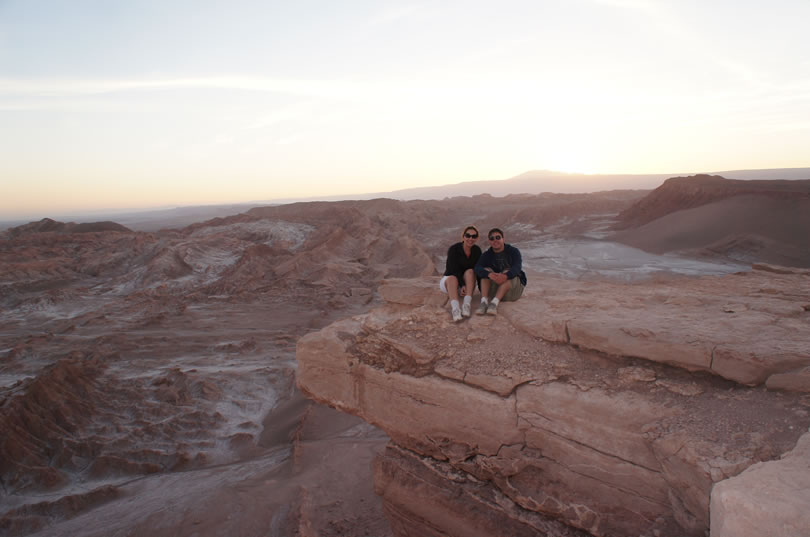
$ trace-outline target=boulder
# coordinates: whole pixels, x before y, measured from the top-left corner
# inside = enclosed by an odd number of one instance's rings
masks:
[[[810,534],[810,433],[805,433],[793,450],[783,456],[780,460],[758,463],[736,477],[718,483],[713,489],[711,499],[711,537],[796,537]]]

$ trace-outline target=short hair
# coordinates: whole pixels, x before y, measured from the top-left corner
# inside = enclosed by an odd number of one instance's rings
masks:
[[[505,235],[501,229],[499,228],[492,228],[488,233],[487,235],[488,237],[492,235],[492,234],[496,232],[501,234],[500,235],[503,237],[505,237]]]

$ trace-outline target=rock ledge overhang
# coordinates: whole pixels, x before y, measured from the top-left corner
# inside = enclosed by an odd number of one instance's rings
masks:
[[[676,282],[626,285],[534,278],[532,288],[519,302],[503,304],[498,317],[474,317],[462,323],[451,324],[433,278],[387,281],[379,289],[388,305],[362,316],[344,320],[302,338],[298,345],[298,386],[312,398],[361,417],[385,430],[393,443],[377,464],[376,486],[392,519],[422,526],[421,531],[441,519],[443,535],[464,535],[470,517],[453,516],[452,502],[424,505],[424,490],[436,491],[436,467],[444,465],[446,494],[462,481],[474,482],[479,495],[498,496],[484,518],[525,527],[527,536],[538,530],[538,517],[597,535],[703,535],[709,530],[712,487],[725,494],[712,504],[711,534],[727,536],[718,521],[743,516],[739,494],[746,490],[731,486],[751,471],[785,465],[780,459],[801,461],[808,476],[807,450],[790,455],[810,421],[807,375],[809,342],[810,276],[799,272],[759,270],[721,277],[685,279]],[[798,504],[810,508],[806,489],[792,496]],[[747,386],[764,382],[790,392]],[[694,358],[709,347],[709,362]],[[422,477],[414,476],[412,468],[430,468]],[[434,463],[414,463],[414,458]]]

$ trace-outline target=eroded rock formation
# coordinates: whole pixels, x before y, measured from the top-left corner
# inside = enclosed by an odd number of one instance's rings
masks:
[[[740,497],[757,477],[744,471],[779,464],[807,481],[807,450],[789,455],[810,423],[810,386],[804,381],[810,360],[810,275],[768,267],[750,273],[629,285],[564,281],[535,275],[521,301],[503,304],[497,317],[474,317],[462,323],[451,323],[433,280],[394,280],[379,287],[387,306],[334,324],[298,340],[298,386],[312,398],[358,416],[386,431],[392,442],[375,463],[375,483],[397,536],[541,535],[652,536],[704,536],[711,528],[735,528],[745,524],[734,517],[760,515],[759,510],[741,516]],[[810,508],[807,490],[785,492],[801,510]],[[767,486],[781,490],[785,486],[776,472]],[[710,516],[712,489],[720,491]],[[736,535],[732,529],[716,530],[718,536]],[[804,517],[793,518],[791,524],[806,524]],[[768,516],[790,516],[790,510]]]
[[[724,257],[743,263],[765,262],[810,269],[810,180],[762,181],[732,180],[716,176],[672,177],[651,193],[620,213],[613,228],[622,230],[611,239],[654,253],[676,252],[690,256]]]

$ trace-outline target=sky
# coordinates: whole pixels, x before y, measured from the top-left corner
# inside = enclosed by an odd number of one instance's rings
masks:
[[[373,192],[479,180],[503,179],[538,169],[591,173],[684,173],[810,166],[810,0],[634,0],[431,1],[340,0],[0,0],[0,220],[41,217],[80,211],[226,203]]]

